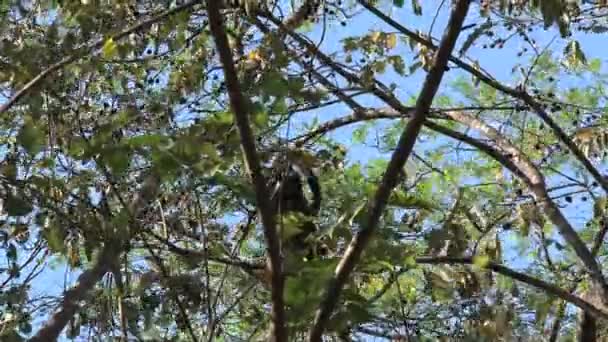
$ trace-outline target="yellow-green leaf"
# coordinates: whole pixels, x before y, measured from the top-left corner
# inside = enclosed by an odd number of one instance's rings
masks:
[[[397,39],[397,38],[396,34],[392,33],[390,34],[388,34],[386,40],[386,46],[388,49],[392,49],[396,47]]]
[[[113,58],[116,55],[117,51],[117,46],[113,38],[108,38],[110,39],[107,39],[102,48],[102,56],[107,59]]]
[[[490,261],[490,257],[486,255],[482,255],[484,256],[475,256],[473,259],[473,264],[478,267],[481,268],[485,268],[489,265]]]

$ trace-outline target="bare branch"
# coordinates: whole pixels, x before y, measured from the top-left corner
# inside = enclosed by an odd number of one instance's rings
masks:
[[[65,292],[63,299],[59,308],[38,332],[28,341],[33,342],[55,341],[61,332],[68,323],[80,306],[81,302],[87,299],[90,294],[90,291],[98,281],[102,278],[105,273],[109,271],[111,266],[116,260],[117,251],[114,244],[108,244],[101,252],[92,268],[88,269],[79,276],[75,286]]]
[[[210,29],[214,38],[219,56],[224,69],[226,86],[229,94],[231,106],[234,113],[235,119],[241,138],[241,147],[246,160],[246,165],[255,188],[257,206],[260,212],[267,244],[267,252],[270,260],[269,265],[269,271],[271,275],[272,293],[272,325],[271,340],[276,341],[287,341],[287,330],[285,324],[285,312],[283,296],[284,281],[280,249],[280,241],[276,229],[274,213],[269,198],[266,182],[262,173],[259,159],[257,153],[253,133],[250,126],[249,117],[250,113],[248,104],[241,91],[234,64],[232,52],[229,46],[220,11],[220,4],[215,0],[206,0]]]
[[[450,54],[454,47],[469,7],[470,0],[461,0],[455,4],[440,46],[434,57],[434,63],[426,78],[416,104],[414,113],[412,118],[408,123],[401,136],[369,209],[368,217],[364,225],[351,241],[343,257],[336,268],[335,275],[330,281],[322,303],[316,314],[314,322],[309,334],[309,342],[321,341],[324,330],[332,312],[337,304],[343,287],[361,256],[364,249],[370,240],[374,232],[386,205],[388,198],[398,179],[398,175],[412,151],[418,135],[426,118],[427,113],[441,82]]]

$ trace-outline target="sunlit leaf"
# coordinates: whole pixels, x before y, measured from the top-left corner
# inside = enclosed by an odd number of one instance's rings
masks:
[[[481,268],[485,268],[489,265],[490,261],[491,260],[489,256],[485,255],[481,255],[479,256],[475,256],[473,259],[473,264],[477,267]]]
[[[110,38],[108,39],[107,39],[102,47],[102,56],[107,59],[110,59],[116,56],[117,52],[117,45],[113,39],[114,38]]]

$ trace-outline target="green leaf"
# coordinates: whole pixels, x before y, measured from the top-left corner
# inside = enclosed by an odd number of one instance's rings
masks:
[[[595,59],[590,60],[588,67],[590,72],[595,73],[599,73],[601,70],[602,64],[601,59],[597,58],[593,58]]]
[[[265,111],[259,111],[255,113],[253,118],[254,120],[255,125],[258,127],[264,127],[267,125],[269,117],[268,113]]]
[[[415,15],[419,16],[422,15],[422,8],[418,0],[412,0],[412,7]]]
[[[393,0],[393,4],[397,7],[402,8],[404,5],[405,0]]]
[[[252,204],[256,203],[255,193],[248,182],[244,182],[242,179],[218,173],[207,179],[207,181],[210,185],[222,185],[228,188],[241,198],[246,201]]]
[[[292,237],[302,232],[301,226],[308,218],[304,215],[300,213],[290,213],[283,216],[281,224],[281,238],[285,241],[289,240]]]
[[[29,154],[34,155],[42,150],[44,143],[45,138],[43,130],[41,130],[33,123],[32,119],[28,117],[25,122],[17,136],[17,143],[23,147]]]
[[[111,59],[112,58],[116,55],[117,51],[117,46],[113,38],[108,38],[110,39],[107,39],[102,48],[102,54],[103,58],[107,59]]]
[[[122,81],[120,78],[116,77],[111,80],[112,86],[112,91],[117,95],[122,95],[124,94],[124,90],[123,86]]]
[[[473,264],[477,267],[482,268],[482,269],[487,267],[489,265],[490,261],[490,260],[489,256],[483,255],[481,256],[475,256],[473,259]]]
[[[120,175],[126,172],[130,164],[130,155],[129,151],[124,148],[114,148],[105,152],[102,157],[104,161],[111,170],[111,171],[117,175]]]
[[[8,216],[24,216],[30,213],[33,209],[32,204],[28,201],[19,197],[12,195],[8,195],[5,201],[5,206]]]
[[[261,82],[262,89],[267,95],[279,97],[283,97],[288,95],[288,89],[286,80],[283,77],[281,73],[277,72],[270,72],[265,74]]]
[[[64,251],[65,247],[64,241],[66,236],[66,232],[61,227],[56,224],[51,224],[43,230],[43,235],[45,238],[48,247],[51,252],[58,253]]]
[[[406,194],[400,191],[394,191],[391,195],[388,202],[389,205],[395,206],[403,208],[410,209],[414,208],[431,210],[435,208],[434,204],[428,201],[412,196]]]
[[[168,138],[159,134],[147,134],[143,135],[128,138],[127,144],[132,147],[148,147],[148,146],[152,147],[167,143],[169,140]]]
[[[352,142],[355,144],[361,144],[365,142],[368,132],[369,125],[361,125],[355,129],[352,134]]]

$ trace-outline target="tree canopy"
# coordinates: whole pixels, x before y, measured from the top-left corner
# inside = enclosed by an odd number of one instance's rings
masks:
[[[247,0],[103,1],[0,1],[0,280],[0,341],[375,341],[596,341],[608,339],[608,286],[607,273],[608,191],[608,70],[603,59],[608,22],[608,3],[604,0],[405,1],[401,0]],[[282,213],[277,189],[286,161],[308,171],[308,181],[319,180],[321,204],[318,213],[301,215]],[[305,239],[313,255],[303,255],[288,242],[301,231],[301,221],[313,222],[316,230]]]

